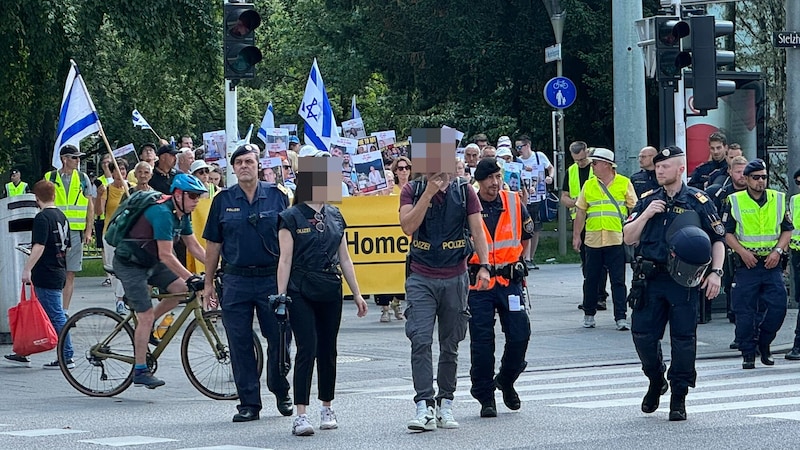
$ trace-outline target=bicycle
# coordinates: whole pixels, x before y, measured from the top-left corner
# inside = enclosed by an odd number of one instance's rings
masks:
[[[60,369],[69,383],[81,393],[94,397],[112,397],[124,391],[132,384],[134,372],[134,328],[138,322],[132,310],[124,317],[107,308],[86,308],[69,318],[60,334],[57,352]],[[184,332],[181,344],[181,362],[190,383],[204,395],[215,400],[237,400],[238,396],[234,382],[227,339],[220,310],[205,311],[196,291],[174,294],[156,294],[151,297],[160,300],[166,298],[185,297],[181,302],[185,307],[166,331],[159,344],[147,353],[147,365],[154,374],[158,368],[157,360],[190,316],[194,317]],[[68,370],[63,355],[64,336],[69,331],[74,351],[74,368]],[[263,370],[264,355],[258,336],[253,332],[253,341],[260,377]],[[218,277],[214,280],[219,290],[220,281]]]

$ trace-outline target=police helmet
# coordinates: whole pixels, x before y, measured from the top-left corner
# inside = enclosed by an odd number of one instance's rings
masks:
[[[208,191],[207,187],[196,176],[181,173],[176,175],[173,180],[171,185],[170,192],[173,193],[177,188],[184,192],[197,193],[207,193]]]
[[[711,242],[706,232],[696,226],[687,226],[679,229],[668,240],[669,253],[668,258],[668,267],[670,275],[680,286],[692,288],[698,286],[702,280],[704,274],[711,262]]]

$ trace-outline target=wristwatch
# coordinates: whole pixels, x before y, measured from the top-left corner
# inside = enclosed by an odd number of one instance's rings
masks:
[[[492,270],[492,266],[488,264],[480,264],[479,267],[485,269],[491,274]]]
[[[712,273],[713,273],[717,274],[721,279],[724,273],[724,272],[722,268],[713,268],[709,271]]]
[[[774,250],[772,251],[776,251],[779,255],[783,255],[785,253],[782,247],[776,247],[772,249]]]

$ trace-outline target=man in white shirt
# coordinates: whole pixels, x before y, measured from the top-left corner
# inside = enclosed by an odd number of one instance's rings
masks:
[[[534,262],[535,255],[538,244],[540,232],[543,226],[539,211],[547,193],[547,185],[553,185],[554,167],[544,153],[532,150],[530,138],[526,135],[520,135],[515,142],[515,148],[519,154],[518,161],[523,164],[523,180],[530,180],[527,203],[528,211],[534,222],[534,230],[529,248],[529,255],[524,255],[528,268],[537,270],[538,266]]]

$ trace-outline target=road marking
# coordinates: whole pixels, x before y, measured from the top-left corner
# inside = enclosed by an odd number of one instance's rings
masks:
[[[223,445],[221,446],[198,447],[179,449],[180,450],[273,450],[268,448],[262,448],[250,447],[231,445]]]
[[[33,437],[50,436],[70,434],[83,433],[87,433],[88,431],[68,429],[54,429],[51,428],[47,429],[41,429],[21,430],[5,432],[0,432],[0,434],[7,435],[27,437]]]
[[[782,419],[800,421],[800,411],[792,411],[794,412],[789,412],[766,414],[752,415],[748,417],[758,417],[778,419]]]
[[[175,442],[179,441],[175,439],[138,436],[120,436],[116,437],[82,440],[78,441],[80,442],[117,447],[151,444],[170,442]]]

